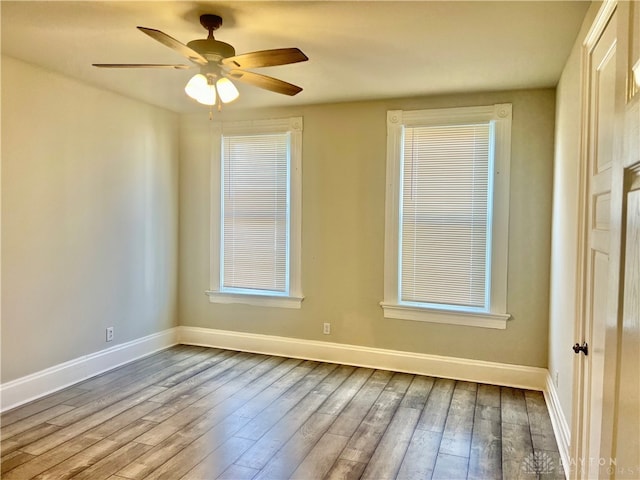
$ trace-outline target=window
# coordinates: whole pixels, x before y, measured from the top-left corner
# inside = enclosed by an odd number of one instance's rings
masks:
[[[385,263],[385,297],[382,303],[385,317],[506,329],[506,294],[511,108],[510,103],[490,106],[412,111],[389,111],[388,119]]]
[[[302,117],[290,119],[226,123],[215,128],[212,167],[212,219],[211,288],[207,293],[212,303],[234,303],[291,308],[300,308],[302,299],[300,282],[301,212],[301,161]]]

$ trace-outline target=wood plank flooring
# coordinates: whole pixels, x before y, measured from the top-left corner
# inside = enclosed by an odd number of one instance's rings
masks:
[[[3,414],[1,418],[1,471],[3,480],[52,479],[126,480],[301,479],[547,479],[564,478],[543,395],[539,392],[303,360],[181,345],[129,364]]]

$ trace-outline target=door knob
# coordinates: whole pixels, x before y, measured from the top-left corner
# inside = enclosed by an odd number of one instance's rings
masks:
[[[585,341],[581,346],[578,342],[572,347],[574,352],[578,355],[582,351],[586,357],[588,354],[588,345]]]

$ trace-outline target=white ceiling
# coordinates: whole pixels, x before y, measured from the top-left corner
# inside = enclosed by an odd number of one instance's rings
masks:
[[[462,92],[548,87],[556,85],[589,4],[581,1],[501,1],[495,2],[473,1],[354,1],[206,2],[202,1],[142,2],[1,1],[2,53],[103,88],[178,112],[201,111],[204,107],[187,98],[182,88],[195,70],[109,70],[93,68],[90,63],[189,63],[185,58],[136,30],[138,25],[161,30],[184,43],[207,36],[198,19],[203,12],[221,15],[224,25],[215,33],[216,39],[232,44],[239,54],[257,50],[296,46],[311,59],[306,63],[260,69],[259,72],[302,86],[304,91],[292,98],[238,83],[241,98],[225,108],[236,108],[295,105]]]

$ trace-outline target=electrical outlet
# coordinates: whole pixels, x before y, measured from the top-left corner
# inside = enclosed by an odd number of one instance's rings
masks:
[[[329,323],[324,323],[323,326],[323,334],[328,335],[331,333],[331,324]]]
[[[114,337],[114,327],[107,327],[106,330],[106,342],[110,342],[113,341]]]

